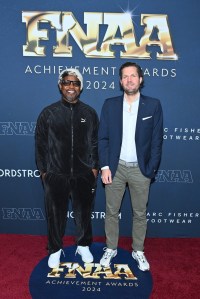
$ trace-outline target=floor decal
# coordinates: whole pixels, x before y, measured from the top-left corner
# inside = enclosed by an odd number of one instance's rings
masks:
[[[101,243],[93,243],[90,249],[94,257],[94,263],[86,264],[83,263],[79,254],[75,255],[76,246],[71,246],[64,248],[65,256],[61,255],[61,262],[59,268],[55,269],[50,269],[47,264],[48,257],[46,257],[40,261],[33,270],[30,277],[29,286],[31,295],[33,299],[88,299],[92,298],[111,299],[148,299],[151,293],[153,284],[150,271],[144,272],[140,271],[137,266],[136,261],[132,258],[131,253],[123,249],[118,248],[118,254],[112,261],[110,267],[104,268],[100,266],[99,261],[102,255],[105,244]]]

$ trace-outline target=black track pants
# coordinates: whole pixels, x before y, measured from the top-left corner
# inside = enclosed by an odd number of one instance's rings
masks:
[[[76,237],[77,237],[76,241],[77,245],[84,246],[89,246],[92,241],[92,235],[91,214],[93,207],[96,184],[96,179],[91,171],[83,176],[73,177],[68,177],[61,175],[56,175],[51,173],[47,173],[44,180],[45,198],[46,213],[47,217],[48,235],[48,248],[49,254],[57,251],[62,248],[63,244],[62,239],[65,233],[69,198],[72,200],[72,206],[77,232]]]

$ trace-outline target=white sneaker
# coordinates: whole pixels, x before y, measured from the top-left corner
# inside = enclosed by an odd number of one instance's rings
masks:
[[[50,255],[48,261],[48,266],[51,268],[58,268],[60,263],[60,258],[62,249],[61,249],[56,252]]]
[[[77,249],[75,253],[76,255],[77,253],[81,255],[82,261],[86,263],[90,263],[93,262],[93,256],[90,251],[88,246],[77,246]]]
[[[114,249],[105,248],[103,249],[105,252],[102,257],[100,261],[100,265],[104,267],[109,267],[109,266],[111,263],[112,258],[114,258],[117,254],[117,249],[113,250]]]
[[[138,264],[138,268],[142,271],[148,271],[150,268],[150,266],[144,254],[144,252],[140,251],[133,251],[132,253],[132,257],[136,260]]]

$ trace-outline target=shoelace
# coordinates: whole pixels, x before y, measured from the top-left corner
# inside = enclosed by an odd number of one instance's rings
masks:
[[[111,251],[109,252],[108,253],[107,248],[102,249],[105,251],[104,255],[103,255],[105,259],[107,259],[111,257],[112,256],[112,252]]]
[[[61,254],[63,254],[65,258],[65,253],[64,252],[62,248],[61,250]]]
[[[146,258],[145,258],[144,254],[138,254],[137,252],[137,256],[140,261],[144,263],[146,262]]]

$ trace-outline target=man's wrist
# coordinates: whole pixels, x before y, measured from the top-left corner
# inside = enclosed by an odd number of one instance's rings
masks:
[[[103,170],[109,169],[109,166],[105,166],[100,169]]]

